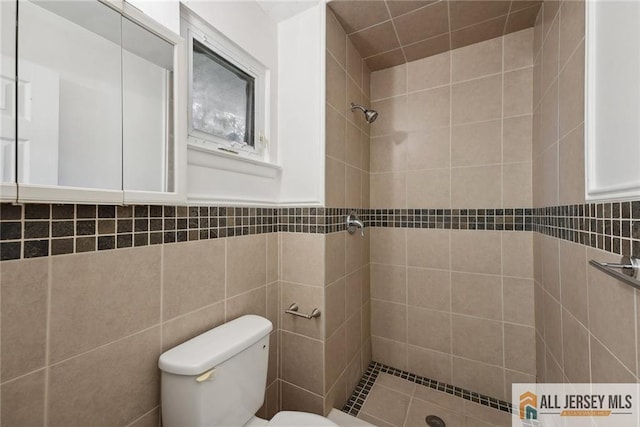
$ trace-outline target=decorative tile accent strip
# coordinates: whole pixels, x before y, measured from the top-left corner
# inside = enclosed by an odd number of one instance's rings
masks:
[[[342,409],[343,412],[353,416],[357,416],[374,384],[380,371],[379,366],[384,366],[372,361],[347,402]]]
[[[466,230],[533,231],[623,255],[640,257],[640,201],[624,202],[574,205],[541,208],[489,209],[365,209],[296,207],[276,208],[137,205],[133,206],[29,204],[24,205],[0,204],[0,260],[6,260],[75,253],[245,235],[278,232],[329,233],[345,231],[345,217],[353,210],[368,227],[391,227]]]
[[[356,417],[363,405],[365,400],[380,372],[396,376],[412,382],[421,385],[443,392],[486,406],[508,413],[512,413],[512,407],[511,403],[494,398],[471,391],[445,383],[423,377],[404,371],[376,362],[371,362],[364,375],[354,392],[342,409],[342,411]]]

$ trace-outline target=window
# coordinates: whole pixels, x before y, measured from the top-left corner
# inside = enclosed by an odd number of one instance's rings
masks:
[[[269,162],[267,117],[268,113],[266,100],[268,96],[267,71],[264,66],[234,43],[190,11],[183,9],[182,18],[183,37],[187,38],[189,46],[189,147],[208,151],[225,156],[234,156]]]

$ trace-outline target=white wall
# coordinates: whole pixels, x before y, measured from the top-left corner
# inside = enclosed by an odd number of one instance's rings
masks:
[[[310,3],[312,7],[279,23],[275,22],[256,1],[212,1],[184,0],[184,4],[268,68],[270,72],[270,133],[271,159],[282,166],[282,171],[274,178],[239,173],[189,164],[187,172],[188,200],[200,202],[247,204],[298,204],[321,205],[324,200],[324,108],[324,38],[324,2]]]

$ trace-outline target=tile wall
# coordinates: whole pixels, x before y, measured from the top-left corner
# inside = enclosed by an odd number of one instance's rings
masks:
[[[532,206],[531,168],[533,45],[533,29],[519,32],[373,73],[371,90],[374,108],[380,112],[380,119],[372,127],[371,150],[371,208],[441,209],[445,212],[494,212]],[[433,229],[395,228],[374,228],[371,232],[371,326],[374,361],[501,399],[509,397],[512,382],[535,381],[535,343],[533,293],[533,232],[507,230],[506,226],[472,227],[465,221],[466,230],[458,230],[455,221],[436,223]]]
[[[616,240],[585,244],[536,233],[534,237],[537,374],[540,382],[638,382],[638,310],[640,294],[628,285],[613,279],[588,265],[590,259],[618,262],[621,254],[639,253],[637,243],[622,239],[623,246],[618,246]],[[577,204],[584,203],[584,95],[584,47],[585,1],[545,1],[534,28],[534,77],[533,200],[536,207]],[[632,218],[624,232],[625,238],[639,236],[640,223],[632,212],[634,206],[640,206],[640,201],[634,201],[622,218]],[[602,208],[598,205],[597,217],[609,217],[614,208],[601,215]]]
[[[145,426],[158,425],[160,386],[157,359],[162,352],[206,330],[247,313],[259,314],[270,319],[274,325],[271,340],[267,394],[261,414],[268,416],[280,409],[278,353],[280,332],[279,233],[270,233],[86,253],[72,254],[8,261],[0,263],[1,362],[0,385],[2,425],[128,425]]]
[[[369,274],[369,233],[363,239],[359,233],[351,234],[344,231],[324,235],[324,298],[326,314],[322,338],[325,344],[323,407],[325,415],[334,407],[340,408],[344,405],[371,361]],[[326,130],[325,205],[329,208],[362,208],[361,220],[369,206],[369,135],[371,127],[366,123],[362,111],[350,111],[350,103],[361,104],[367,108],[370,104],[370,72],[361,57],[330,9],[327,6],[326,95]]]

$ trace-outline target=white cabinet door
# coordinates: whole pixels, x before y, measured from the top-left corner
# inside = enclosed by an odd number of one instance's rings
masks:
[[[586,200],[606,200],[638,198],[640,194],[640,27],[640,1],[587,1],[587,36],[586,133]]]
[[[180,34],[180,8],[178,0],[125,0],[130,4],[137,8],[151,18],[176,34]]]

